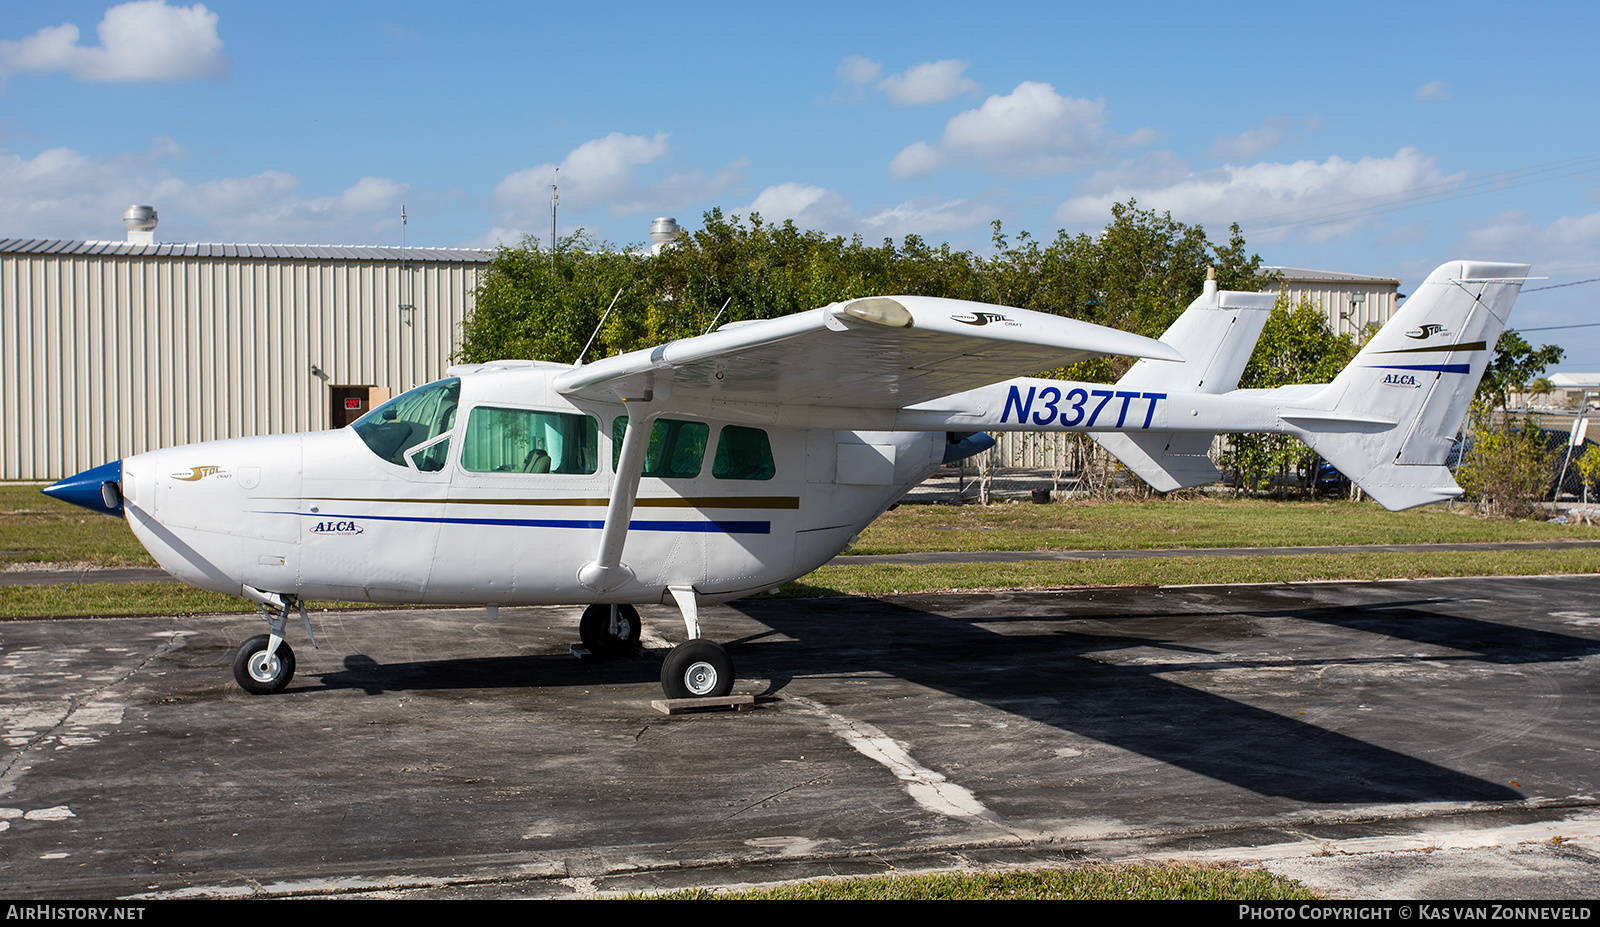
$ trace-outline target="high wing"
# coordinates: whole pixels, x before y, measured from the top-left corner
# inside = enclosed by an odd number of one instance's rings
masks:
[[[1173,347],[1150,338],[1040,312],[934,297],[894,296],[855,299],[772,320],[732,323],[715,332],[609,358],[562,373],[554,384],[564,395],[608,401],[649,397],[682,401],[891,410],[1108,353],[1176,362],[1183,358]]]

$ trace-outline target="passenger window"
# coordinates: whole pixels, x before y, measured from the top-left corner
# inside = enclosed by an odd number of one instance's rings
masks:
[[[642,475],[647,477],[666,478],[691,478],[699,475],[709,434],[709,426],[705,423],[662,418],[655,421],[652,427]],[[622,443],[628,419],[621,415],[613,421],[613,469],[619,461]]]
[[[598,465],[598,422],[588,415],[479,406],[472,410],[463,446],[462,467],[471,472],[585,474],[596,473]]]
[[[459,378],[453,378],[425,385],[406,392],[373,410],[351,425],[373,453],[390,463],[405,467],[407,451],[453,430],[459,396]]]
[[[775,463],[767,433],[761,429],[730,425],[723,428],[720,435],[712,472],[715,478],[733,480],[769,480],[775,475]]]

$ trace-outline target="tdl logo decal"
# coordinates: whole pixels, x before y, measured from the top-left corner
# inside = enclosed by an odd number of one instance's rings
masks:
[[[318,534],[349,535],[360,535],[365,530],[355,521],[319,521],[312,526],[311,533]]]
[[[1386,385],[1408,388],[1419,388],[1420,386],[1414,374],[1404,374],[1392,373],[1384,376],[1381,382]]]

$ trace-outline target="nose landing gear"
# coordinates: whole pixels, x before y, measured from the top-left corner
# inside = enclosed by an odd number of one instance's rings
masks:
[[[291,608],[297,608],[315,647],[316,642],[302,601],[296,595],[264,592],[246,585],[243,590],[247,597],[257,602],[268,619],[270,633],[253,636],[238,649],[233,664],[234,679],[246,692],[256,695],[275,694],[287,687],[295,672],[295,657],[292,649],[284,639],[287,619]]]

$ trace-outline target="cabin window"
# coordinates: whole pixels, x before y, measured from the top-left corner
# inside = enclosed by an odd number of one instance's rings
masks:
[[[442,470],[445,464],[448,454],[450,439],[448,435],[428,445],[414,449],[407,453],[406,457],[414,468],[423,472],[436,472]]]
[[[775,475],[775,463],[767,433],[761,429],[732,425],[722,428],[713,465],[712,474],[716,479],[739,480],[769,480]]]
[[[699,422],[660,418],[652,426],[642,475],[646,477],[667,478],[691,478],[699,475],[709,435],[709,425]],[[613,423],[613,470],[620,460],[621,447],[627,424],[627,416],[618,416]]]
[[[350,425],[376,455],[390,463],[402,466],[407,466],[407,452],[451,431],[454,427],[460,382],[457,377],[428,384],[406,392],[385,403]],[[443,466],[443,456],[448,450],[448,441],[438,445],[439,467]]]
[[[598,467],[598,422],[591,417],[581,414],[548,412],[480,406],[472,409],[463,446],[461,467],[470,472],[513,473],[594,474]]]

